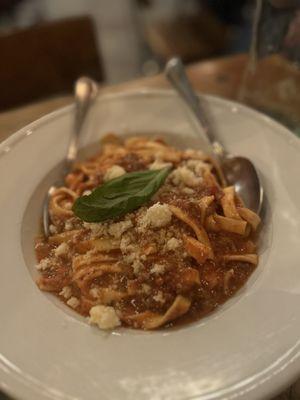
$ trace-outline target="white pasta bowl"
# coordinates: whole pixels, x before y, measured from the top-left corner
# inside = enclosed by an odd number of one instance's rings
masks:
[[[259,265],[243,289],[216,311],[202,320],[176,329],[147,332],[120,329],[108,334],[88,325],[85,320],[62,305],[50,295],[40,292],[34,282],[35,268],[33,241],[37,233],[43,196],[50,179],[49,174],[63,160],[71,131],[74,110],[72,106],[61,109],[25,127],[0,145],[0,238],[1,265],[0,270],[0,388],[18,398],[28,400],[60,399],[64,400],[133,399],[200,399],[205,400],[238,399],[267,399],[279,392],[300,375],[300,268],[299,264],[300,210],[300,141],[283,127],[269,118],[243,106],[213,97],[207,97],[220,139],[231,153],[249,157],[259,170],[266,193],[266,201],[261,236]],[[83,147],[98,141],[103,134],[111,131],[122,134],[164,134],[169,142],[186,147],[205,145],[196,135],[196,125],[177,96],[169,91],[144,91],[99,97],[87,122]]]

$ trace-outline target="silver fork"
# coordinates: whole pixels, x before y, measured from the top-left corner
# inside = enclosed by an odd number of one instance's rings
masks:
[[[60,178],[54,183],[49,188],[43,204],[43,227],[45,236],[49,237],[49,226],[50,222],[49,215],[49,202],[52,195],[56,188],[64,184],[64,177],[71,171],[75,161],[76,161],[78,152],[79,140],[82,135],[83,130],[82,128],[90,107],[97,95],[98,91],[97,83],[88,77],[80,77],[75,83],[74,89],[75,111],[74,126],[65,160],[60,174]]]

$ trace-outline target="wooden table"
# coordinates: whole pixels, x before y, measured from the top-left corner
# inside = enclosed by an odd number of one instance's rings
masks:
[[[280,113],[287,117],[299,118],[300,112],[300,72],[280,57],[272,56],[261,61],[257,72],[249,75],[241,91],[241,87],[244,79],[248,58],[245,54],[237,56],[211,60],[195,64],[189,67],[187,71],[193,85],[199,92],[212,94],[235,100],[240,100],[259,109],[267,109],[274,113]],[[24,126],[46,114],[72,102],[72,96],[65,95],[31,104],[20,108],[0,113],[0,142],[11,134]],[[152,77],[139,79],[114,86],[100,87],[100,93],[110,93],[143,88],[164,88],[169,86],[162,74]],[[300,380],[297,384],[274,400],[295,400],[300,398]],[[5,398],[0,394],[0,400]]]
[[[229,99],[238,100],[262,110],[269,110],[275,114],[281,114],[289,118],[299,118],[300,112],[300,71],[293,67],[282,58],[277,56],[272,56],[259,63],[258,73],[250,74],[245,81],[245,72],[248,59],[247,54],[211,60],[197,63],[188,67],[187,72],[194,86],[199,92],[217,95]],[[0,113],[0,142],[8,136],[22,127],[46,114],[72,102],[72,96],[66,95],[45,100],[19,108]],[[169,86],[162,74],[152,77],[139,79],[113,86],[100,87],[100,93],[110,93],[138,89],[143,87],[154,88],[164,88]],[[244,88],[242,82],[245,82]]]

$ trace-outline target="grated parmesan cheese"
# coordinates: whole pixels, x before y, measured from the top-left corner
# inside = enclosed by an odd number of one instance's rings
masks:
[[[94,298],[100,297],[99,296],[99,289],[94,287],[95,288],[91,288],[89,292],[90,295]]]
[[[172,251],[178,248],[179,247],[180,247],[181,242],[177,239],[173,237],[174,238],[169,239],[166,244],[166,249],[170,251]]]
[[[189,148],[184,151],[185,156],[191,158],[195,159],[199,159],[202,160],[206,155],[203,151],[199,150],[196,150]]]
[[[47,269],[51,266],[51,263],[49,259],[47,258],[42,259],[39,263],[39,264],[36,265],[36,269],[43,271]]]
[[[206,163],[200,160],[196,160],[194,159],[192,160],[188,160],[186,164],[188,168],[192,170],[196,175],[201,176],[202,176],[204,171],[210,168]]]
[[[123,256],[124,260],[127,264],[132,264],[138,256],[138,253],[132,252]]]
[[[73,229],[73,224],[71,220],[67,220],[65,223],[65,230],[69,231]]]
[[[181,184],[191,187],[195,187],[199,185],[202,181],[202,178],[195,175],[194,172],[185,166],[181,166],[176,169],[170,174],[170,178],[173,183],[175,186],[179,186]]]
[[[126,173],[125,169],[118,165],[113,165],[113,166],[109,168],[106,172],[104,176],[104,181],[106,182],[110,180],[114,179],[123,175]]]
[[[136,244],[132,244],[131,238],[127,235],[124,235],[121,240],[120,244],[120,248],[122,253],[124,262],[132,266],[134,274],[138,275],[140,270],[143,266],[143,265],[140,260],[140,253],[139,248]]]
[[[141,229],[143,230],[147,227],[152,227],[156,228],[165,226],[170,223],[172,217],[172,213],[169,208],[167,204],[164,204],[156,203],[148,209],[144,215],[140,218],[139,223]]]
[[[49,230],[51,234],[56,234],[57,232],[57,227],[55,225],[51,224],[50,223]]]
[[[153,163],[149,165],[149,169],[152,170],[157,170],[172,166],[172,163],[163,162],[163,161],[158,158],[153,162]]]
[[[157,302],[164,303],[165,301],[163,294],[161,291],[157,291],[159,292],[154,296],[153,295],[153,299]]]
[[[116,238],[120,238],[125,231],[126,231],[133,226],[131,220],[126,220],[120,222],[111,224],[108,228],[108,231],[110,235]]]
[[[134,259],[132,266],[134,274],[137,275],[139,274],[140,270],[143,266],[143,265],[137,258],[135,261]]]
[[[91,308],[89,312],[90,316],[89,321],[90,324],[96,324],[101,329],[107,330],[112,329],[120,325],[121,323],[117,314],[114,308],[110,306],[96,305]]]
[[[165,271],[165,266],[161,264],[154,264],[150,271],[151,274],[159,275],[164,273]]]
[[[130,237],[126,235],[122,236],[120,243],[120,249],[122,253],[122,254],[126,253],[130,250],[131,246],[131,244],[130,246],[131,241]]]
[[[74,309],[78,307],[80,303],[78,299],[77,298],[73,296],[74,297],[72,297],[67,301],[67,305],[68,305],[73,308],[74,308]]]
[[[158,233],[158,235],[156,235],[156,239],[157,241],[160,245],[164,245],[166,241],[166,235],[167,233],[165,229],[161,229]]]
[[[184,187],[183,189],[182,187],[182,191],[183,193],[191,195],[195,193],[196,192],[192,189],[188,187]]]
[[[65,298],[65,299],[69,299],[72,295],[72,290],[70,286],[65,286],[65,288],[64,286],[59,294],[61,296]]]
[[[104,236],[107,235],[107,224],[105,223],[92,223],[84,222],[83,225],[85,228],[90,230],[91,232],[91,236],[94,237]]]
[[[61,256],[67,254],[67,253],[69,249],[69,247],[67,243],[64,242],[60,244],[54,251],[55,256]]]

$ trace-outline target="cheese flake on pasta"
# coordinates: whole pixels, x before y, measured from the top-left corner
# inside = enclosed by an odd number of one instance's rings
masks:
[[[126,172],[124,168],[118,165],[113,165],[113,166],[109,168],[106,172],[104,176],[104,181],[106,182],[110,180],[114,179],[121,176],[125,174]]]
[[[152,206],[151,206],[141,218],[139,222],[142,229],[144,229],[148,227],[158,228],[163,227],[167,225],[171,222],[172,214],[167,204],[164,204],[156,203]]]
[[[98,325],[99,328],[105,330],[109,330],[114,328],[120,325],[121,323],[117,314],[114,308],[110,306],[96,305],[91,308],[89,312],[90,316],[89,321],[90,324],[94,324]]]

